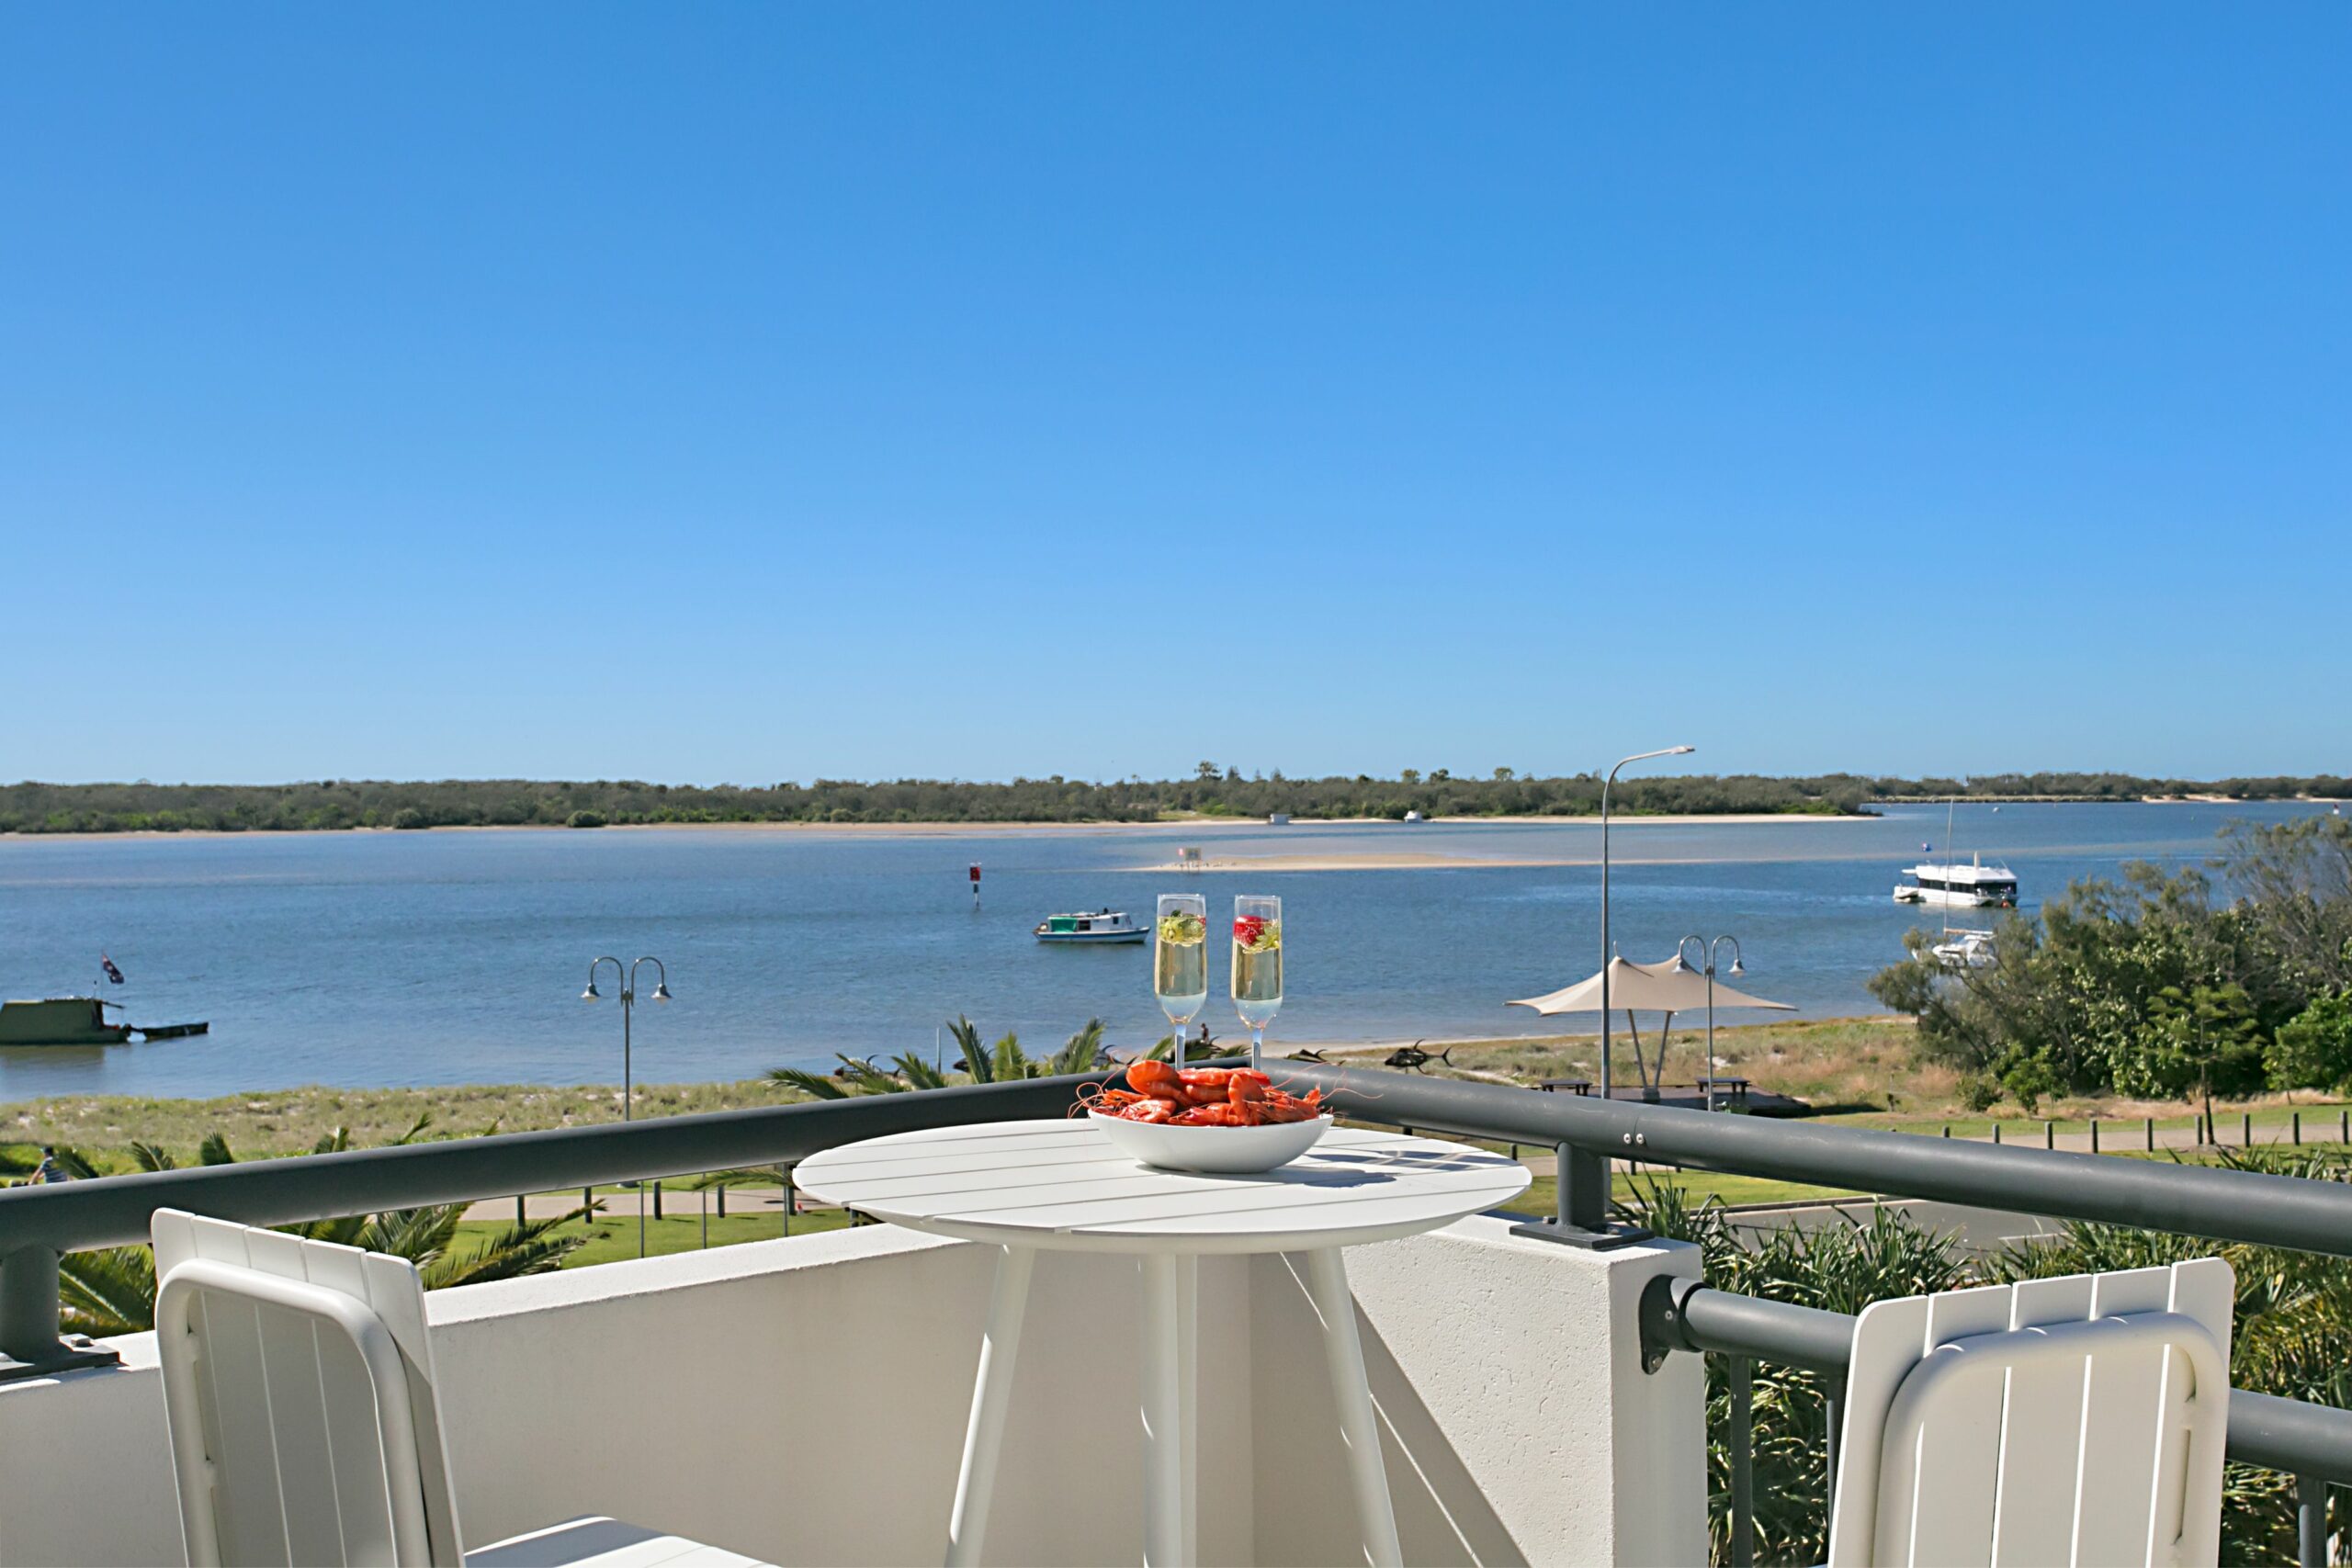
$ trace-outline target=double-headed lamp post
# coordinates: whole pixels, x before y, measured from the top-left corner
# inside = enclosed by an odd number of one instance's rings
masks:
[[[1715,937],[1712,942],[1697,934],[1686,936],[1677,946],[1677,964],[1685,964],[1684,953],[1691,942],[1699,942],[1707,990],[1707,1064],[1706,1081],[1702,1093],[1706,1110],[1714,1110],[1713,1086],[1716,1065],[1713,992],[1717,953],[1722,944],[1729,942],[1735,953],[1727,973],[1736,976],[1746,975],[1738,939],[1728,934]]]
[[[650,999],[665,1003],[673,998],[666,987],[666,968],[660,959],[645,955],[626,967],[616,957],[600,956],[592,961],[589,981],[581,999],[594,1003],[603,998],[595,981],[603,964],[613,964],[620,985],[619,997],[624,1025],[624,1122],[633,1121],[633,1060],[632,1022],[637,987],[637,972],[647,962],[656,964],[658,983]],[[641,1190],[639,1195],[640,1242],[640,1258],[646,1254],[645,1201]]]
[[[1613,1097],[1610,968],[1613,954],[1610,936],[1610,867],[1609,807],[1610,791],[1618,771],[1629,763],[1666,756],[1682,755],[1695,751],[1695,747],[1685,744],[1624,757],[1611,768],[1604,781],[1600,802],[1601,828],[1601,1010],[1602,1016],[1600,1075],[1603,1099]]]

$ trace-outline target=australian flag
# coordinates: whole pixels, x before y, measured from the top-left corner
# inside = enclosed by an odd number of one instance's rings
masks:
[[[117,985],[123,984],[125,978],[122,972],[107,955],[102,953],[101,959],[101,967],[109,982]]]

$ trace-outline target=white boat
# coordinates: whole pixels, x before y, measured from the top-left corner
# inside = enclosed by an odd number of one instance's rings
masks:
[[[1951,928],[1946,932],[1944,940],[1933,945],[1930,951],[1938,964],[1947,969],[1976,968],[1988,966],[1996,963],[1995,933],[1987,930]]]
[[[1896,885],[1893,896],[1895,902],[1969,908],[1984,907],[2015,908],[2018,900],[2018,877],[2005,865],[1984,865],[1978,856],[1966,864],[1924,863],[1905,869],[1903,874],[1911,880]]]
[[[1148,932],[1125,912],[1106,910],[1053,915],[1035,926],[1034,933],[1039,942],[1080,944],[1142,943]]]

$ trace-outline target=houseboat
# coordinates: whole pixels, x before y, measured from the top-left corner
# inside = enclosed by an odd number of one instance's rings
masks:
[[[1057,914],[1037,924],[1034,933],[1038,941],[1051,943],[1095,944],[1141,943],[1148,932],[1125,912],[1104,909],[1097,912]]]
[[[85,1046],[125,1043],[134,1035],[152,1041],[209,1033],[209,1021],[200,1021],[158,1025],[138,1025],[107,1021],[106,1010],[119,1010],[119,1005],[92,996],[0,1001],[0,1046]]]
[[[104,1013],[111,1004],[93,996],[0,1001],[0,1045],[102,1045],[126,1043],[133,1032],[130,1024],[109,1022]]]
[[[2016,908],[2018,894],[2018,877],[2005,865],[1984,865],[1978,856],[1966,864],[1924,863],[1906,869],[1903,874],[1908,880],[1896,886],[1892,896],[1899,903],[1967,907]]]

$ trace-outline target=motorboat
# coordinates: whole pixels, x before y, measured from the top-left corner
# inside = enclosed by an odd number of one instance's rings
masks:
[[[1996,960],[1994,931],[1988,930],[1951,928],[1945,934],[1945,939],[1932,945],[1929,952],[1939,966],[1948,969],[1972,969],[1991,966]]]
[[[208,1033],[209,1021],[145,1026],[107,1021],[105,1011],[111,1008],[119,1010],[119,1005],[94,996],[0,1001],[0,1046],[84,1046],[126,1043],[134,1034],[151,1041]]]
[[[1074,944],[1102,944],[1139,943],[1145,941],[1148,931],[1125,912],[1104,909],[1099,911],[1056,914],[1038,923],[1033,933],[1042,942]]]

